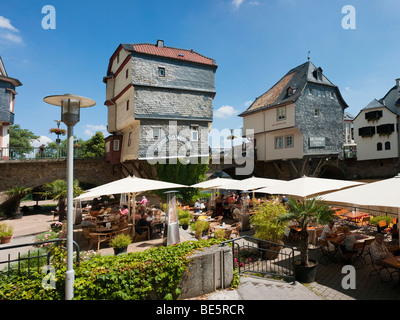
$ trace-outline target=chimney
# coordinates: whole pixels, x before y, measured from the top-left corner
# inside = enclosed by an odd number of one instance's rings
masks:
[[[164,41],[162,40],[157,40],[157,42],[156,46],[162,48],[164,47]]]

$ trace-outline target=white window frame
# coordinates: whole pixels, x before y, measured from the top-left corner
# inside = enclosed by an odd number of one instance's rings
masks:
[[[286,112],[286,108],[285,106],[283,107],[278,107],[277,110],[277,121],[287,120],[286,119],[287,115]]]
[[[113,151],[119,151],[120,149],[120,140],[118,139],[114,140],[113,141]]]
[[[153,140],[159,140],[161,136],[161,127],[153,127],[152,130],[152,136]],[[158,130],[158,135],[155,135],[156,130]]]
[[[286,135],[285,138],[285,148],[293,148],[294,146],[294,135]],[[288,144],[288,138],[290,138],[290,144]]]
[[[190,126],[191,130],[191,141],[199,141],[199,126],[197,125],[192,125]],[[195,133],[195,138],[194,136]]]
[[[275,136],[274,139],[274,149],[283,149],[283,136]],[[280,141],[279,145],[278,146],[278,141]]]

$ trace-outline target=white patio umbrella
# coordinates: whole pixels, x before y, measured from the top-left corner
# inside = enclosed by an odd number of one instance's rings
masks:
[[[362,182],[358,182],[352,181],[331,179],[311,177],[303,176],[303,177],[279,183],[266,188],[258,189],[257,192],[262,192],[271,194],[275,194],[290,195],[299,197],[303,198],[322,194],[330,191],[339,190],[345,188],[353,187],[358,185],[365,184]]]
[[[363,207],[367,209],[377,210],[400,214],[400,174],[392,178],[370,183],[344,190],[328,193],[322,196],[323,200],[330,203],[347,204],[345,205]]]
[[[231,183],[226,184],[220,187],[222,189],[229,189],[240,190],[245,191],[246,190],[250,191],[270,186],[275,185],[283,181],[283,180],[272,179],[255,177],[253,175],[253,177],[242,180],[237,180],[231,181]]]
[[[156,180],[140,178],[133,176],[128,176],[128,177],[105,184],[91,189],[77,197],[74,199],[88,199],[104,195],[114,194],[133,193],[141,192],[145,191],[165,189],[188,187],[184,185]]]
[[[217,178],[209,180],[192,185],[190,187],[196,188],[209,189],[215,189],[220,188],[226,184],[231,183],[236,180],[232,179],[224,178],[221,178],[217,177]]]

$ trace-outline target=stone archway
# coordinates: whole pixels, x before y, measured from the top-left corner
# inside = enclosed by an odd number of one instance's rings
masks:
[[[321,178],[335,179],[344,180],[346,179],[345,175],[338,167],[331,165],[324,165],[326,166],[322,166],[319,174],[318,177]]]

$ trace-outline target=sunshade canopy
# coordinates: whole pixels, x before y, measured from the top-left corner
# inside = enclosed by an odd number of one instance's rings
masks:
[[[155,190],[188,187],[184,185],[172,183],[149,179],[139,178],[134,176],[130,176],[125,178],[102,185],[88,190],[87,192],[75,198],[75,200],[82,199],[87,199],[105,195],[113,194],[132,193],[142,192],[146,191]]]
[[[202,182],[192,185],[191,186],[191,187],[196,188],[210,189],[215,188],[220,188],[226,184],[231,183],[235,180],[234,179],[222,178],[216,178],[214,179],[213,179]]]
[[[313,195],[317,195],[332,191],[355,186],[363,184],[363,182],[356,182],[352,181],[331,179],[311,177],[303,176],[303,177],[296,179],[279,183],[266,188],[259,189],[257,192],[262,192],[272,194],[276,194],[289,195],[301,197],[305,198]]]
[[[283,181],[284,180],[271,179],[255,177],[251,177],[243,180],[231,180],[231,183],[226,184],[222,186],[221,185],[221,189],[242,190],[242,191],[246,190],[250,191],[274,185],[279,183]]]
[[[370,183],[344,190],[334,192],[323,195],[323,199],[328,202],[351,204],[362,206],[391,207],[396,208],[400,208],[400,174],[392,178]]]

